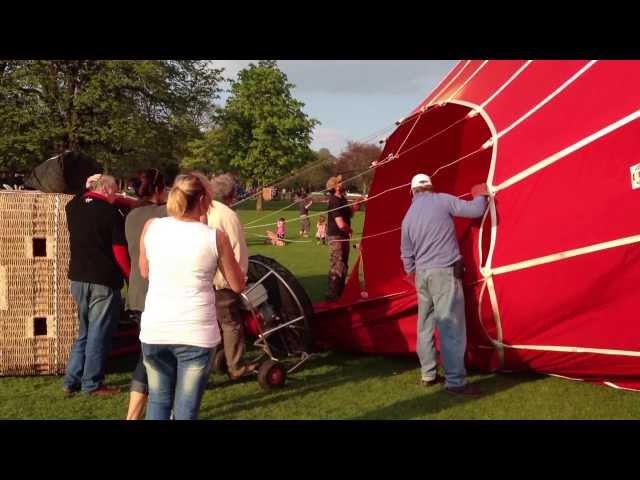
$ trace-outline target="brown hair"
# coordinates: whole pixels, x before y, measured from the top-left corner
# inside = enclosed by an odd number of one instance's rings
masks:
[[[152,168],[151,169],[141,170],[137,175],[136,195],[141,198],[147,198],[152,196],[157,192],[164,190],[165,186],[165,181],[163,176],[158,169]]]
[[[208,204],[207,205],[211,203],[212,195],[212,188],[209,182],[204,175],[198,172],[192,172],[177,176],[168,196],[167,205],[168,215],[176,217],[181,217],[195,209],[200,201],[204,198]]]

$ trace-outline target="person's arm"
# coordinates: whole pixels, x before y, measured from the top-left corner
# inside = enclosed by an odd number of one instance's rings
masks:
[[[233,251],[234,257],[239,264],[244,275],[248,267],[248,258],[246,244],[243,227],[237,215],[234,214],[224,218],[221,224],[221,229],[227,234],[231,247]]]
[[[408,229],[407,224],[403,221],[401,229],[401,259],[403,263],[403,266],[408,278],[415,275],[415,259],[414,246],[412,242],[408,233]]]
[[[220,266],[223,274],[230,287],[234,292],[239,293],[243,291],[246,284],[244,275],[239,264],[235,259],[233,250],[226,234],[220,230],[216,230],[216,240]]]
[[[129,258],[124,226],[124,219],[118,211],[115,211],[113,216],[112,239],[112,252],[116,263],[120,269],[124,278],[128,281],[130,274],[131,267]]]
[[[349,235],[352,233],[352,230],[342,217],[335,217],[335,221],[338,228],[344,232]]]
[[[457,217],[470,218],[476,218],[480,217],[484,214],[487,204],[485,196],[481,194],[477,194],[473,200],[469,201],[462,200],[451,195],[445,194],[449,203],[449,208],[450,214]]]
[[[139,252],[139,258],[138,258],[140,274],[143,279],[148,279],[149,273],[149,267],[145,244],[145,237],[149,226],[154,219],[148,219],[143,228],[142,233],[140,237]]]

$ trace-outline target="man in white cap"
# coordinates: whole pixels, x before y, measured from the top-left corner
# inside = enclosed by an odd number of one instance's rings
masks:
[[[476,218],[483,216],[487,203],[485,197],[487,193],[486,184],[475,185],[472,189],[473,201],[465,201],[449,194],[433,192],[431,179],[426,174],[416,174],[411,183],[412,203],[402,222],[401,247],[401,256],[408,279],[415,286],[418,296],[418,335],[416,348],[421,366],[421,384],[430,387],[443,381],[437,374],[437,368],[434,335],[436,323],[440,334],[442,362],[445,374],[445,389],[451,394],[478,395],[477,391],[467,383],[464,362],[466,343],[465,309],[462,281],[463,266],[452,217]]]

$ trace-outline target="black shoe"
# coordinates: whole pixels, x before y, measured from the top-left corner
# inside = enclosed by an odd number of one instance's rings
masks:
[[[444,378],[439,375],[435,375],[437,376],[432,380],[427,380],[421,379],[420,381],[420,385],[427,387],[431,387],[436,385],[439,384],[444,383]]]
[[[119,388],[104,386],[106,385],[100,385],[97,389],[87,392],[87,395],[105,397],[109,397],[120,394],[121,392]]]
[[[449,393],[453,395],[468,396],[473,397],[481,395],[481,392],[475,387],[468,384],[464,386],[455,388],[453,387],[447,387],[446,390]]]

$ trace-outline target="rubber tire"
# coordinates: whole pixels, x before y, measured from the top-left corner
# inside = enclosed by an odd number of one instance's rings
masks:
[[[228,374],[228,368],[226,360],[225,353],[223,349],[217,349],[214,358],[212,368],[213,372],[224,374]]]
[[[285,387],[284,386],[286,382],[287,372],[286,368],[281,364],[271,360],[266,360],[260,367],[258,373],[258,382],[263,389],[268,390]],[[273,373],[277,371],[279,373]]]
[[[302,342],[305,352],[310,353],[313,349],[313,328],[314,312],[312,303],[307,293],[304,288],[293,274],[274,259],[260,255],[251,255],[248,260],[254,260],[263,264],[268,268],[273,270],[286,280],[287,283],[291,288],[301,303],[305,318],[303,321],[304,329]],[[257,280],[251,278],[251,274],[255,271],[250,261],[248,274],[250,280]]]

